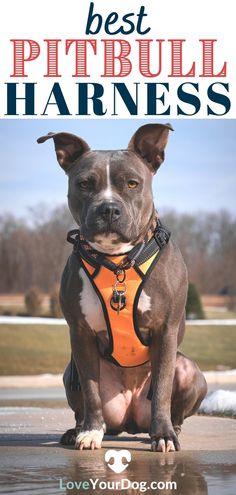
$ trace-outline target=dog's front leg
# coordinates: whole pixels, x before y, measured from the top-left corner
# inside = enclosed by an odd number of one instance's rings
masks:
[[[95,337],[86,322],[80,323],[72,327],[70,331],[72,352],[73,356],[79,375],[83,398],[84,412],[84,417],[82,427],[77,434],[75,448],[80,450],[85,449],[100,449],[105,430],[105,426],[102,411],[102,405],[99,390],[99,376],[100,372],[99,357]]]
[[[167,326],[162,329],[161,336],[159,333],[152,336],[151,351],[151,364],[152,374],[153,392],[151,408],[151,425],[150,429],[151,443],[151,450],[164,452],[180,450],[180,446],[171,421],[171,398],[176,361],[177,339],[175,330]]]

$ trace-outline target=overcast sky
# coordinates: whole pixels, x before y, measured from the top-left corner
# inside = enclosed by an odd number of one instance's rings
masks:
[[[52,140],[42,145],[35,143],[38,137],[50,131],[65,131],[74,133],[84,138],[93,149],[125,149],[132,135],[139,126],[152,121],[136,120],[83,120],[79,119],[67,120],[58,118],[57,120],[30,120],[0,120],[0,153],[1,157],[0,192],[0,213],[10,212],[17,216],[27,216],[28,208],[43,202],[53,207],[66,202],[67,184],[67,179],[64,173],[57,164]],[[170,120],[175,132],[171,133],[166,153],[166,159],[155,177],[153,186],[155,202],[160,211],[165,208],[171,208],[182,212],[213,211],[225,208],[236,214],[236,120],[193,120]]]

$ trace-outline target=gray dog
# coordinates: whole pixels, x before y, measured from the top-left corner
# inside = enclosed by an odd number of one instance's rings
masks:
[[[80,229],[69,234],[69,239],[74,245],[73,253],[69,258],[62,277],[61,290],[61,305],[70,330],[72,360],[65,372],[64,380],[68,402],[75,413],[76,427],[66,432],[61,439],[62,444],[74,444],[77,449],[99,449],[105,432],[115,434],[125,431],[130,433],[149,432],[151,439],[151,450],[166,452],[180,449],[178,438],[184,419],[194,414],[206,394],[206,382],[197,365],[177,350],[183,338],[185,325],[185,309],[187,289],[187,272],[180,252],[170,238],[170,234],[157,217],[153,202],[152,189],[152,179],[164,159],[164,153],[171,125],[148,124],[139,128],[129,142],[127,150],[111,151],[92,151],[86,142],[79,137],[68,133],[51,133],[38,139],[39,144],[53,138],[58,162],[67,174],[69,179],[68,201],[70,210]]]

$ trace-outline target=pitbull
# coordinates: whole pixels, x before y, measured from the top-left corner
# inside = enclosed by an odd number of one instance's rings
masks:
[[[151,438],[151,450],[165,452],[181,450],[178,438],[183,420],[196,412],[207,391],[204,376],[194,362],[177,350],[184,336],[185,322],[185,307],[188,283],[186,267],[179,250],[171,239],[166,244],[150,275],[146,280],[139,298],[136,316],[141,337],[149,346],[149,359],[143,365],[132,367],[119,366],[105,357],[108,344],[108,334],[100,300],[82,266],[79,258],[74,251],[69,258],[62,277],[60,299],[63,312],[70,329],[70,336],[73,360],[78,373],[80,387],[72,391],[70,384],[71,363],[63,374],[68,402],[75,414],[76,425],[62,436],[61,443],[69,445],[74,444],[76,449],[100,449],[105,432],[115,434],[125,431],[129,433],[148,432]],[[50,133],[38,139],[39,144],[53,138],[58,162],[69,177],[68,202],[70,210],[87,245],[97,254],[102,253],[107,256],[129,254],[132,249],[152,238],[157,219],[152,192],[152,179],[163,161],[169,133],[172,128],[169,124],[147,124],[139,128],[131,139],[126,150],[110,151],[92,151],[87,143],[78,136],[66,132]]]

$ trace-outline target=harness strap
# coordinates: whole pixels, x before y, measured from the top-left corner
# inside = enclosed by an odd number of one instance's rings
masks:
[[[138,315],[138,305],[140,296],[146,281],[158,260],[163,249],[169,241],[170,233],[158,220],[152,237],[149,241],[145,240],[136,245],[127,255],[106,255],[93,250],[77,229],[68,233],[68,241],[74,245],[74,252],[79,259],[82,267],[89,279],[100,301],[103,311],[109,339],[109,344],[104,356],[120,366],[129,367],[142,365],[150,359],[148,339],[144,339],[139,328]],[[71,382],[78,380],[72,368]]]
[[[126,270],[135,265],[139,266],[145,262],[159,250],[162,250],[166,245],[170,238],[170,231],[163,225],[158,218],[157,224],[152,237],[148,242],[143,241],[139,243],[127,254],[120,267],[110,259],[109,255],[105,255],[91,248],[87,241],[81,237],[79,229],[75,229],[68,232],[67,239],[68,242],[74,245],[74,253],[80,255],[89,263],[93,266],[96,267],[104,266],[115,273],[117,272],[117,268],[121,268],[121,270]],[[114,258],[117,255],[113,255]]]

